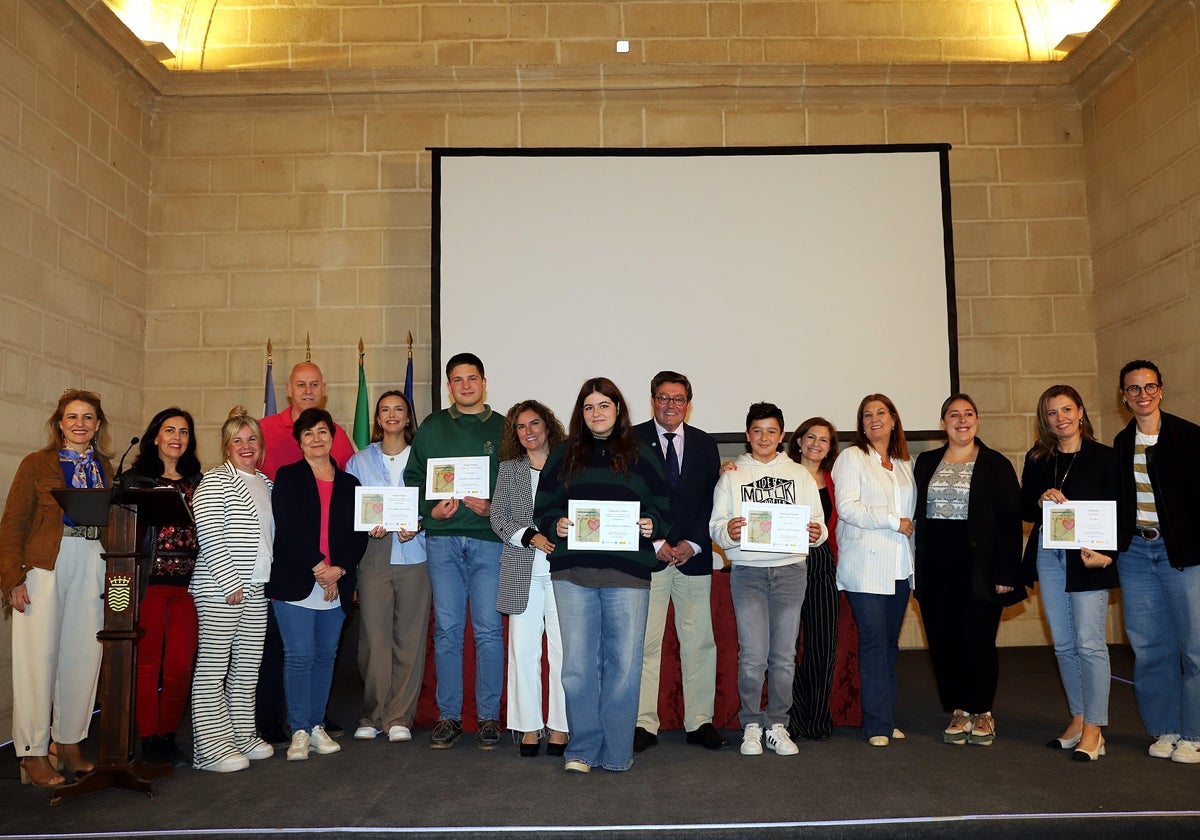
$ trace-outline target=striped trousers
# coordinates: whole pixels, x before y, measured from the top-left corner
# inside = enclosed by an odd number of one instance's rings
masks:
[[[236,754],[245,754],[260,743],[255,726],[255,693],[266,628],[268,603],[262,594],[262,584],[245,586],[243,603],[237,606],[214,600],[196,600],[199,623],[199,640],[192,692],[193,767],[202,769]]]
[[[831,547],[826,543],[812,549],[808,556],[808,571],[807,590],[801,613],[800,644],[804,650],[795,671],[792,694],[793,700],[789,713],[789,732],[796,738],[826,738],[832,734],[830,703],[838,638],[839,593],[836,584],[836,564]]]

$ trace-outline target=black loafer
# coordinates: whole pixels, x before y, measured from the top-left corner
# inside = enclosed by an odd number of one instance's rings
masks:
[[[546,750],[548,756],[557,757],[562,757],[565,752],[566,742],[558,743],[547,741]]]
[[[658,739],[656,734],[650,732],[641,726],[635,728],[633,743],[633,749],[635,753],[640,753],[658,744]]]
[[[695,730],[686,733],[686,743],[700,745],[707,749],[714,750],[720,750],[730,747],[730,742],[710,723],[705,723]]]
[[[540,753],[540,740],[532,743],[527,743],[521,742],[519,745],[519,753],[521,757],[535,757]]]

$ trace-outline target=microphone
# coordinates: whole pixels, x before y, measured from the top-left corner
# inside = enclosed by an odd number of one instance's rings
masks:
[[[131,440],[128,447],[123,454],[119,462],[114,481],[114,492],[124,488],[125,482],[123,478],[123,468],[124,462],[129,453],[140,441],[140,436],[134,436]]]

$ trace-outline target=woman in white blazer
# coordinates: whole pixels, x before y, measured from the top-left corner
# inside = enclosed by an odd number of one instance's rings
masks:
[[[275,750],[258,736],[255,727],[255,693],[267,622],[267,601],[262,591],[271,571],[273,532],[270,480],[259,470],[264,454],[260,426],[239,405],[222,427],[222,448],[227,460],[204,476],[192,502],[200,550],[189,588],[196,606],[199,622],[198,652],[192,690],[193,767],[224,773],[245,769],[252,760],[269,758]]]
[[[914,580],[914,560],[912,543],[915,488],[911,462],[901,420],[893,402],[883,394],[869,394],[860,402],[855,441],[836,460],[832,473],[837,492],[838,589],[845,591],[859,629],[859,653],[864,729],[871,746],[887,746],[891,739],[905,737],[895,726],[897,640]]]

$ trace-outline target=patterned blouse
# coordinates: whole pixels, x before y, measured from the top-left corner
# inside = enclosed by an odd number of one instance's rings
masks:
[[[930,480],[928,487],[926,515],[930,519],[955,520],[967,520],[971,480],[975,463],[949,463],[943,460],[938,466]]]
[[[194,569],[199,547],[195,528],[191,526],[163,526],[158,529],[153,562],[148,583],[186,586],[189,582]],[[156,486],[176,489],[183,493],[190,511],[192,507],[194,492],[199,483],[198,477],[192,478],[171,479],[160,476]]]

